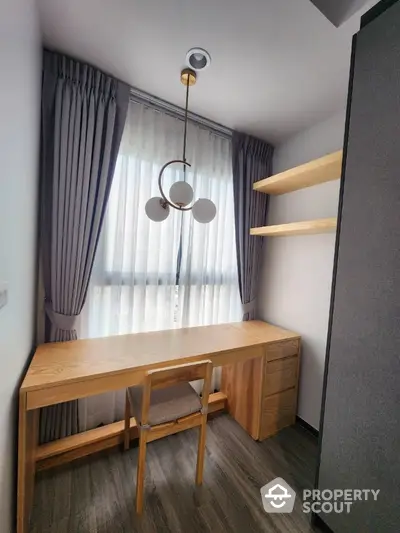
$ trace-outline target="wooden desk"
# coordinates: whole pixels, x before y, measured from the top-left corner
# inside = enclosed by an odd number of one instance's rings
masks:
[[[151,369],[207,359],[211,359],[215,367],[235,364],[266,356],[267,347],[283,341],[299,341],[299,335],[259,321],[245,322],[125,335],[96,339],[44,344],[38,347],[20,389],[19,416],[17,527],[17,533],[27,533],[30,511],[33,495],[38,428],[39,408],[63,402],[121,389],[141,383],[145,372]]]

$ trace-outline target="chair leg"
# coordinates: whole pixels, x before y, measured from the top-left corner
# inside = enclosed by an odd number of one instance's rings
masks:
[[[205,453],[206,437],[207,419],[207,415],[203,415],[202,421],[199,430],[198,451],[196,473],[196,484],[201,486],[203,479],[204,459]]]
[[[143,509],[144,489],[144,480],[146,461],[147,435],[147,430],[139,430],[139,450],[137,470],[136,500],[136,510],[137,514],[142,514]]]
[[[125,416],[124,437],[124,449],[125,451],[129,450],[130,444],[130,403],[128,393],[126,390],[125,411]]]

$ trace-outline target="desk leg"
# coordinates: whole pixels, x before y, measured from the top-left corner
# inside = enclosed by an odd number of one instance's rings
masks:
[[[35,474],[35,457],[38,440],[38,432],[39,410],[27,410],[27,398],[25,393],[21,393],[19,399],[19,417],[18,440],[18,481],[17,504],[17,533],[28,533],[29,529],[29,520],[33,498]]]

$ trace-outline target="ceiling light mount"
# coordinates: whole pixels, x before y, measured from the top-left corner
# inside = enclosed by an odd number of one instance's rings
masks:
[[[188,86],[192,86],[196,84],[197,76],[196,72],[190,68],[186,68],[181,71],[181,75],[180,79],[182,84],[186,87]]]
[[[211,62],[211,57],[209,53],[205,49],[196,47],[189,50],[186,55],[186,61],[189,67],[194,70],[197,71],[203,70],[209,66]]]

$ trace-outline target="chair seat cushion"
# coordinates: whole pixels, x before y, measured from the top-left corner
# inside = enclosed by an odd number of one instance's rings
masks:
[[[148,424],[152,426],[168,422],[175,421],[180,418],[197,412],[201,410],[201,401],[199,396],[189,383],[179,383],[179,384],[164,388],[152,390],[151,393],[150,406],[148,420]],[[134,417],[136,418],[137,423],[141,423],[142,400],[143,388],[139,386],[128,388],[128,394]]]

